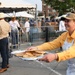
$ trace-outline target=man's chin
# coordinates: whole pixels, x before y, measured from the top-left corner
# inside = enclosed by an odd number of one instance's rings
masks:
[[[69,27],[66,27],[66,30],[69,31]]]

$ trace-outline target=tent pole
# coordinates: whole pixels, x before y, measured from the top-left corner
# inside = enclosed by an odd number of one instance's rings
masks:
[[[35,19],[37,22],[37,5],[36,3],[35,14]]]
[[[17,12],[13,11],[13,16],[16,17],[16,13]]]

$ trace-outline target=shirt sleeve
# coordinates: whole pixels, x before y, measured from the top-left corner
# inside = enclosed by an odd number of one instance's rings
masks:
[[[11,26],[9,24],[9,34],[11,31]]]
[[[16,21],[17,26],[20,27],[20,25],[18,21]]]
[[[69,49],[62,51],[64,52],[57,53],[58,57],[58,60],[56,61],[62,61],[67,60],[73,58],[75,58],[75,44],[74,42],[73,47],[72,45]]]
[[[43,44],[36,47],[40,50],[53,50],[57,48],[60,48],[62,45],[66,37],[66,33],[64,32],[63,34],[58,37],[58,38],[54,40]]]

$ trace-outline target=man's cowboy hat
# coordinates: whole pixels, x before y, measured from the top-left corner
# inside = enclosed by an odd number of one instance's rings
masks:
[[[72,20],[75,19],[75,13],[69,13],[63,18],[68,19]]]
[[[1,12],[0,14],[0,18],[5,18],[5,14]]]

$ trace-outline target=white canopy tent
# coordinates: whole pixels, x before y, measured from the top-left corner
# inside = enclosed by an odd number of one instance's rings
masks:
[[[0,0],[0,12],[9,12],[16,11],[14,12],[20,11],[24,11],[28,9],[32,9],[37,7],[36,6],[26,2],[25,0]]]
[[[56,19],[61,19],[61,17],[66,17],[66,13],[65,15],[62,15],[55,18]]]
[[[8,17],[15,17],[13,16],[18,17],[25,17],[30,18],[34,18],[34,16],[30,14],[26,13],[28,12],[23,11],[21,12],[16,12],[15,14],[11,13],[6,13],[5,16]]]
[[[34,16],[30,14],[29,14],[26,12],[17,12],[16,15],[16,17],[23,17],[34,18]]]

